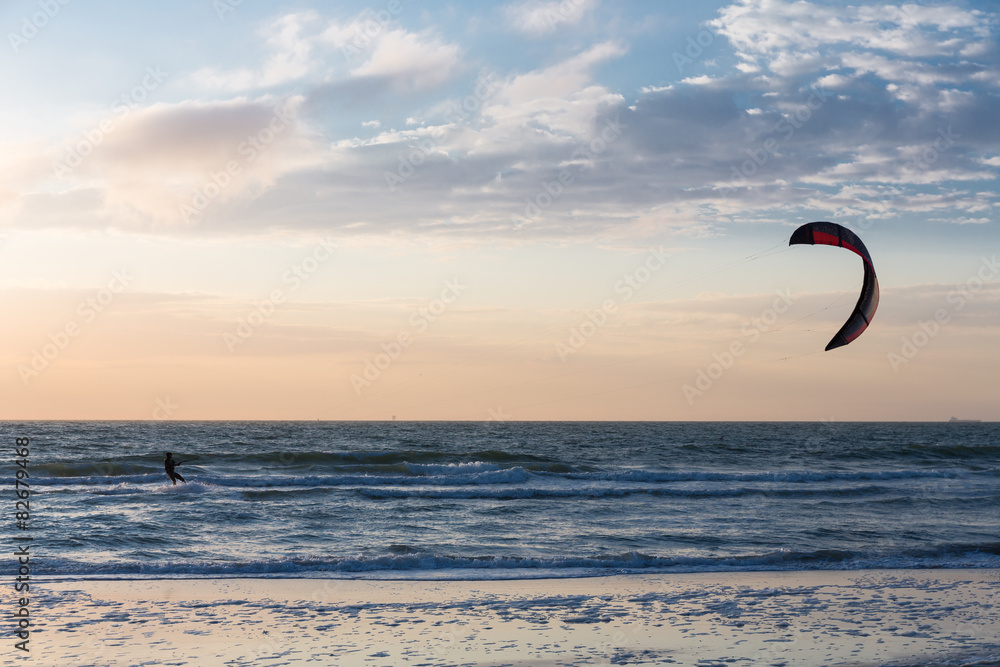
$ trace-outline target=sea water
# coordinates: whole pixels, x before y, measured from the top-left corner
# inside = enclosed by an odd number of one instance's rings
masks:
[[[8,486],[14,486],[14,437],[29,438],[30,526],[19,532],[14,525],[14,494],[2,505],[4,535],[32,536],[33,577],[303,576],[381,578],[518,578],[664,572],[890,568],[1000,568],[1000,425],[989,423],[714,423],[393,422],[5,422],[0,425],[10,448],[4,467]],[[172,451],[187,482],[171,485],[163,470],[164,452]]]

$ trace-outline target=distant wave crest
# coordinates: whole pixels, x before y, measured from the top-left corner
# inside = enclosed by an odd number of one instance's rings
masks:
[[[555,558],[501,555],[460,556],[429,553],[393,545],[387,551],[404,553],[336,558],[300,558],[204,563],[185,561],[149,563],[136,562],[86,563],[63,559],[51,559],[49,573],[55,576],[127,577],[132,576],[214,576],[250,577],[324,575],[356,576],[400,574],[415,578],[477,579],[490,578],[531,578],[541,576],[572,577],[633,573],[837,569],[845,570],[943,567],[1000,568],[1000,543],[983,544],[957,544],[930,550],[893,553],[856,553],[838,550],[825,550],[802,552],[787,550],[727,557],[664,557],[634,552],[588,557],[584,556]]]

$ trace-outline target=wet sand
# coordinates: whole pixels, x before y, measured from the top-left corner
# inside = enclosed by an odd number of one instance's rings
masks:
[[[483,666],[630,665],[941,665],[1000,664],[1000,569],[708,573],[610,576],[597,578],[469,581],[272,579],[94,580],[32,583],[30,656],[14,649],[15,638],[8,637],[4,664],[61,665],[369,665],[375,667],[469,665]]]

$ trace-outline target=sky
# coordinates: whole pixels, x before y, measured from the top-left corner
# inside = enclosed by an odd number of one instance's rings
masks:
[[[0,114],[0,419],[859,420],[1000,419],[1000,282],[997,178],[1000,173],[1000,12],[993,2],[847,3],[811,1],[658,2],[591,0],[484,2],[244,2],[240,0],[180,0],[172,4],[13,0],[0,6],[0,78],[7,93]],[[859,298],[863,262],[842,248],[786,245],[794,228],[813,220],[834,221],[858,233],[870,251],[881,287],[881,303],[869,329],[849,346],[823,352]]]

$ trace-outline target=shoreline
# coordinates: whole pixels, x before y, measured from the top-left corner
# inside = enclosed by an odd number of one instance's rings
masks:
[[[346,571],[308,570],[299,572],[211,573],[146,574],[140,573],[106,574],[38,574],[36,581],[39,585],[96,582],[141,582],[172,581],[188,582],[244,580],[253,581],[333,581],[381,583],[408,582],[422,584],[445,583],[471,583],[534,581],[584,581],[592,579],[640,577],[686,577],[690,576],[723,577],[747,575],[790,575],[870,573],[937,572],[996,572],[1000,577],[1000,566],[987,565],[932,566],[907,566],[842,568],[717,569],[663,571],[653,567],[646,571],[596,571],[584,573],[560,574],[570,569],[529,568],[538,575],[505,575],[509,572],[518,572],[517,568],[445,568],[434,570],[407,569],[394,570]],[[427,576],[414,576],[420,573]]]
[[[33,580],[31,664],[120,665],[328,664],[349,665],[665,665],[781,664],[792,665],[877,665],[962,664],[976,660],[1000,661],[1000,569],[818,570],[634,574],[566,578],[447,580],[256,577]],[[16,653],[11,640],[5,654]]]

